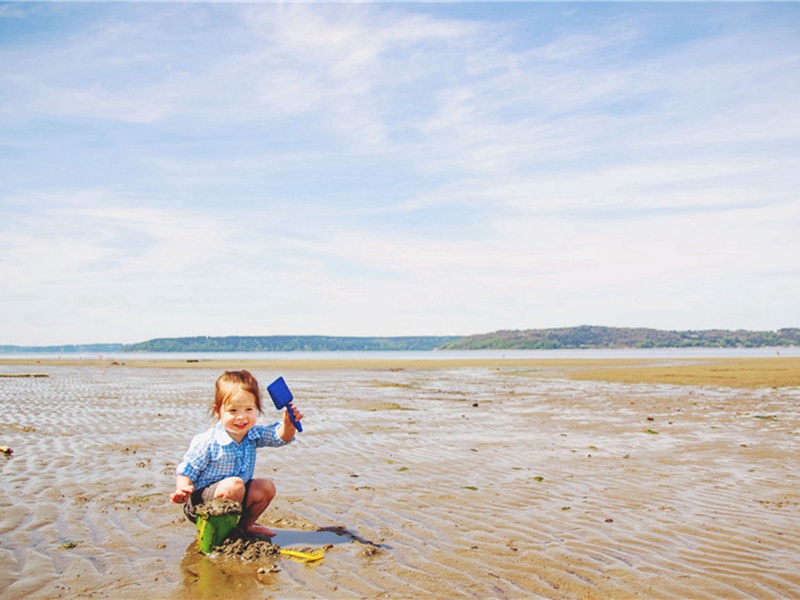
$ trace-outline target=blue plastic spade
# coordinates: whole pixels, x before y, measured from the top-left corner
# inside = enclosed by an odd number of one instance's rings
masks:
[[[266,388],[277,410],[281,410],[288,407],[294,398],[283,377],[279,377]],[[300,422],[296,420],[292,409],[287,409],[292,423],[299,432],[304,431]]]

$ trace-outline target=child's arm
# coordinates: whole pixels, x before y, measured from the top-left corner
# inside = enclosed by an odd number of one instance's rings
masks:
[[[278,431],[278,435],[284,442],[290,442],[294,437],[297,430],[292,422],[288,411],[292,410],[296,421],[300,421],[303,417],[303,414],[298,410],[294,404],[290,404],[283,410],[283,421]]]
[[[184,475],[178,475],[176,479],[176,490],[170,495],[170,499],[173,503],[182,504],[187,501],[194,490],[193,482],[190,478]]]

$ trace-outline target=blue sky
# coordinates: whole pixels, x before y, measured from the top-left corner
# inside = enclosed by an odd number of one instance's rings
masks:
[[[167,336],[309,334],[344,335],[443,335],[585,324],[683,329],[730,328],[771,329],[800,326],[800,3],[392,3],[24,3],[0,3],[0,344],[131,342]]]

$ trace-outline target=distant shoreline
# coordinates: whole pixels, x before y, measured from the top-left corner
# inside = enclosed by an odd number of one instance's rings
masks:
[[[739,348],[800,347],[800,328],[784,328],[764,331],[715,329],[703,330],[661,330],[650,328],[634,328],[582,325],[575,327],[517,330],[499,330],[491,333],[463,336],[341,336],[311,335],[227,336],[205,336],[157,338],[131,344],[109,343],[36,346],[0,345],[0,354],[81,352],[103,354],[141,352],[214,352],[375,351],[494,350],[636,349]]]
[[[800,357],[773,357],[723,358],[708,357],[686,358],[470,358],[432,360],[395,358],[250,360],[244,359],[139,359],[133,358],[121,360],[91,358],[0,358],[0,366],[15,367],[88,367],[119,369],[134,368],[169,369],[209,369],[217,371],[239,369],[258,371],[391,370],[432,370],[472,368],[519,369],[536,369],[539,376],[623,383],[647,383],[685,385],[709,385],[746,388],[767,387],[800,387]]]

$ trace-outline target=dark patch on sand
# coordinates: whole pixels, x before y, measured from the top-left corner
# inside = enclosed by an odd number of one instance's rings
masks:
[[[341,525],[336,526],[322,527],[316,531],[334,533],[340,536],[346,537],[364,546],[373,548],[375,550],[370,554],[376,554],[382,549],[387,549],[391,547],[387,545],[375,542],[360,536],[354,532]]]

